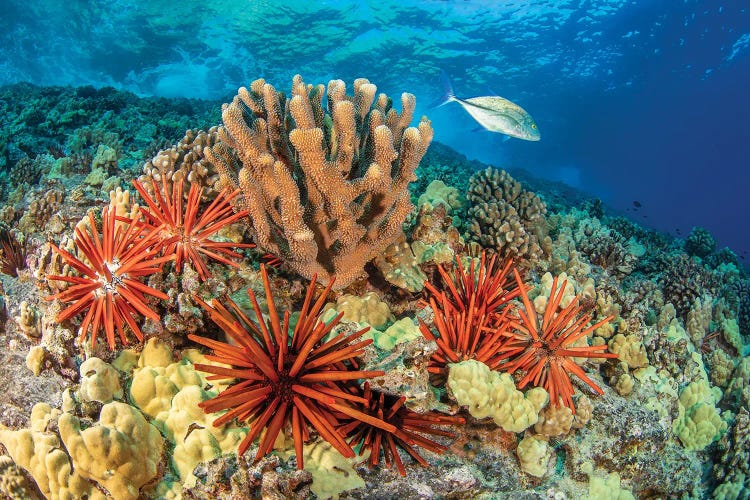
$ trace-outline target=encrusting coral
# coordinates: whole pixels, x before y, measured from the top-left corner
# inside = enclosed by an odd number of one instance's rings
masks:
[[[139,497],[139,489],[157,475],[164,440],[157,429],[147,421],[137,409],[125,403],[119,402],[110,402],[102,407],[97,425],[82,429],[81,419],[69,413],[63,413],[58,420],[60,436],[77,471],[85,478],[94,480],[108,489],[116,499],[135,499]]]
[[[467,360],[450,364],[447,385],[456,401],[462,406],[466,406],[473,417],[479,419],[490,417],[504,430],[510,432],[520,432],[537,423],[540,411],[548,402],[548,393],[543,389],[538,387],[523,393],[516,389],[514,380],[509,374],[492,371],[485,364],[475,360]]]
[[[139,489],[157,476],[163,448],[163,439],[158,430],[146,420],[139,410],[123,402],[112,401],[102,406],[97,422],[87,428],[83,428],[81,419],[74,414],[53,409],[46,403],[37,403],[31,411],[31,428],[13,431],[0,426],[0,443],[7,448],[14,461],[29,472],[44,496],[51,499],[70,500],[82,498],[99,499],[134,500],[139,498]],[[112,497],[103,494],[94,484],[102,485]]]
[[[171,135],[192,126],[179,145],[154,153],[167,143],[144,128],[142,148],[95,130],[45,153],[37,141],[26,163],[8,155],[3,160],[40,169],[40,184],[0,190],[8,204],[0,209],[7,233],[29,253],[20,259],[3,249],[2,297],[5,307],[0,387],[0,469],[0,497],[99,498],[221,498],[232,495],[280,498],[333,497],[348,489],[347,497],[496,497],[531,488],[555,498],[586,496],[586,474],[591,498],[660,495],[742,499],[748,489],[748,440],[750,284],[739,260],[696,229],[684,244],[609,215],[593,201],[585,211],[571,209],[571,194],[529,179],[532,192],[498,170],[425,153],[430,124],[407,130],[414,109],[407,94],[401,114],[364,79],[346,89],[340,81],[313,87],[296,78],[291,94],[281,94],[260,79],[224,108],[224,127],[203,122],[158,124]],[[263,277],[254,257],[242,263],[245,234],[255,238],[280,267]],[[417,160],[425,174],[409,198],[423,206],[407,216],[406,184]],[[154,270],[141,276],[121,271],[139,247],[153,253],[138,264]],[[121,190],[148,156],[137,194]],[[123,345],[139,329],[146,342],[115,354]],[[108,203],[98,197],[115,187],[103,218],[92,207]],[[196,350],[187,333],[200,334],[208,357]],[[258,295],[254,305],[237,297],[247,286]],[[329,286],[326,291],[308,283],[316,271]],[[484,240],[467,228],[481,219]],[[537,283],[516,280],[514,265]],[[325,298],[325,293],[346,284],[347,292]],[[463,198],[471,172],[477,172],[468,198]],[[336,302],[319,314],[326,299]]]
[[[298,273],[309,279],[315,274],[325,284],[335,275],[338,289],[347,286],[363,274],[365,264],[377,255],[402,232],[401,225],[413,207],[407,187],[415,178],[414,172],[431,141],[433,133],[429,120],[423,117],[417,128],[409,127],[415,107],[415,97],[407,92],[402,95],[402,113],[398,114],[385,94],[376,95],[376,87],[364,78],[354,81],[354,96],[347,96],[344,81],[330,80],[327,89],[327,106],[322,106],[325,86],[306,85],[298,74],[293,81],[291,99],[261,79],[254,81],[249,89],[242,87],[231,103],[223,105],[222,116],[224,125],[219,131],[220,142],[205,150],[206,156],[218,170],[225,185],[243,191],[236,207],[249,210],[258,247],[278,257]]]

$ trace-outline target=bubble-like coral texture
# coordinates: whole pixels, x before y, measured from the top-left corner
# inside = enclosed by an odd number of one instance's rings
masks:
[[[163,448],[163,438],[157,429],[147,421],[137,409],[127,404],[119,402],[110,402],[102,407],[97,425],[82,429],[80,418],[68,413],[62,414],[58,422],[61,438],[70,456],[75,468],[85,478],[94,480],[105,487],[117,499],[138,499],[139,489],[156,476]]]
[[[512,377],[506,373],[493,372],[484,364],[475,360],[467,360],[459,363],[450,364],[447,386],[456,401],[462,406],[466,406],[470,414],[477,419],[492,417],[497,425],[509,432],[521,432],[537,422],[540,410],[548,403],[548,394],[542,388],[535,388],[523,393],[517,390]]]
[[[706,381],[702,380],[690,383],[680,394],[679,401],[679,416],[673,424],[673,429],[685,448],[691,450],[702,450],[721,436],[727,428],[726,422],[722,419],[718,409],[714,406],[717,401],[716,396]]]

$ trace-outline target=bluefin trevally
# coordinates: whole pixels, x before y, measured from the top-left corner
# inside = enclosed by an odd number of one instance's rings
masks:
[[[542,138],[538,128],[532,116],[518,105],[507,99],[497,96],[483,96],[467,98],[460,98],[456,96],[446,72],[441,71],[445,92],[444,96],[435,106],[440,106],[453,101],[457,102],[486,130],[529,141],[538,141]]]

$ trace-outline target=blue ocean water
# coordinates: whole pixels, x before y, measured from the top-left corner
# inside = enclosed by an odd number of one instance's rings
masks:
[[[729,245],[742,258],[750,259],[750,98],[750,5],[747,1],[585,0],[524,2],[516,0],[439,1],[389,0],[346,2],[271,1],[183,2],[119,0],[99,1],[3,0],[0,21],[0,85],[26,80],[39,85],[107,85],[145,95],[182,96],[229,100],[239,86],[261,76],[283,89],[297,72],[310,82],[366,77],[391,96],[407,90],[417,95],[419,112],[431,116],[438,140],[473,158],[506,168],[522,168],[542,177],[563,181],[603,199],[611,207],[647,226],[685,236],[695,224],[709,229],[721,246]],[[432,111],[427,106],[441,94],[440,69],[451,75],[457,95],[467,97],[496,93],[516,102],[533,114],[543,135],[539,143],[508,140],[497,134],[473,131],[475,123],[456,103]]]

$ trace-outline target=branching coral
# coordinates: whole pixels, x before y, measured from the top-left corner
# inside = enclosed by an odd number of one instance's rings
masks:
[[[48,280],[65,282],[70,285],[65,290],[47,297],[47,300],[60,300],[72,304],[58,314],[57,321],[62,322],[88,310],[79,330],[81,343],[91,325],[91,339],[94,346],[100,329],[104,329],[109,348],[115,350],[115,328],[123,344],[127,344],[124,325],[128,325],[137,338],[142,341],[143,335],[134,317],[139,314],[158,322],[160,316],[148,307],[146,296],[167,299],[167,294],[141,283],[140,278],[159,272],[164,262],[173,259],[172,255],[158,256],[160,249],[158,231],[148,231],[146,225],[134,223],[131,219],[116,216],[113,208],[105,207],[102,212],[102,233],[97,230],[93,214],[89,213],[88,224],[77,227],[75,243],[77,248],[85,257],[87,262],[80,260],[69,252],[51,244],[53,248],[66,262],[83,276],[57,275],[47,275]]]
[[[504,353],[511,359],[501,368],[511,374],[520,369],[526,373],[517,385],[521,389],[528,385],[540,386],[546,389],[550,396],[551,405],[558,407],[561,403],[575,411],[572,397],[574,392],[569,373],[574,374],[598,393],[603,394],[602,389],[586,375],[582,368],[576,363],[575,358],[617,358],[616,354],[606,353],[607,345],[578,345],[579,341],[598,328],[609,322],[613,317],[608,317],[593,325],[587,326],[592,318],[590,314],[581,314],[582,310],[577,296],[567,307],[559,307],[563,297],[566,283],[557,287],[557,276],[553,281],[551,294],[540,322],[519,274],[514,270],[523,305],[509,321],[514,338],[504,346]]]
[[[252,422],[251,430],[239,446],[239,454],[244,453],[255,439],[265,430],[256,453],[256,461],[269,453],[283,427],[291,425],[298,468],[303,468],[303,443],[309,438],[309,427],[313,428],[345,457],[354,457],[354,452],[335,428],[341,423],[339,415],[367,422],[393,433],[395,428],[354,408],[351,403],[365,403],[364,399],[348,390],[344,382],[384,375],[382,371],[357,371],[355,359],[372,340],[359,340],[368,328],[349,334],[343,332],[324,340],[341,319],[343,312],[328,323],[317,321],[333,281],[313,304],[314,280],[309,287],[295,327],[290,330],[290,312],[286,311],[282,320],[274,303],[267,273],[263,264],[261,270],[269,311],[269,319],[265,321],[255,294],[247,289],[258,323],[247,317],[233,301],[227,299],[227,307],[215,301],[212,306],[196,298],[213,320],[235,343],[229,344],[190,334],[192,340],[212,349],[215,353],[206,358],[222,365],[196,364],[196,369],[212,374],[210,380],[233,379],[239,380],[214,398],[199,404],[207,412],[228,411],[214,421],[214,427],[235,419]]]
[[[242,256],[230,248],[251,247],[255,245],[227,242],[217,242],[209,239],[223,228],[239,220],[247,215],[247,211],[242,211],[232,214],[231,202],[240,192],[230,193],[226,190],[222,190],[205,210],[200,211],[201,196],[204,190],[195,183],[191,183],[186,203],[183,197],[183,180],[174,181],[162,180],[160,190],[157,182],[152,179],[153,197],[139,181],[134,179],[133,183],[148,207],[143,213],[150,224],[158,231],[160,240],[166,242],[163,249],[163,255],[175,255],[175,270],[180,272],[185,261],[193,264],[202,280],[206,280],[210,275],[204,256],[232,266],[239,266],[229,258],[238,258]]]
[[[415,179],[414,172],[432,139],[433,131],[429,121],[423,117],[417,128],[409,127],[415,107],[414,95],[402,94],[402,114],[396,112],[385,94],[376,95],[376,87],[364,78],[354,81],[354,96],[347,96],[344,81],[330,80],[328,87],[307,85],[298,74],[293,81],[290,99],[262,79],[254,81],[249,89],[241,88],[231,103],[223,105],[223,126],[219,131],[220,142],[205,150],[206,156],[220,172],[224,184],[243,191],[237,207],[249,210],[258,246],[281,259],[301,275],[310,278],[315,274],[325,283],[336,277],[337,287],[344,287],[362,275],[364,266],[399,235],[402,223],[413,208],[407,186]],[[325,92],[327,107],[322,106]]]

